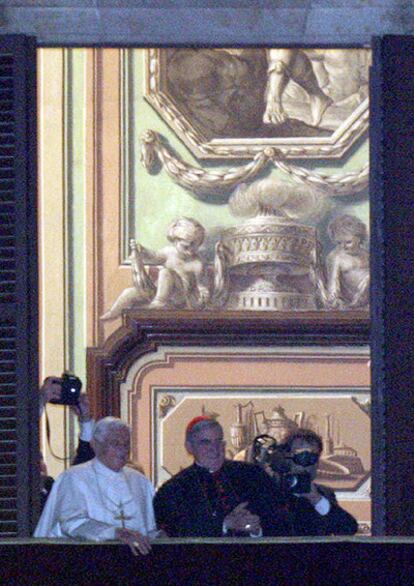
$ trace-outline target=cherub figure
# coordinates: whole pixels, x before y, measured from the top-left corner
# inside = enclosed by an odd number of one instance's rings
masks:
[[[156,295],[151,303],[150,307],[165,307],[170,305],[192,309],[197,309],[203,307],[209,299],[209,291],[205,283],[206,276],[204,264],[197,252],[205,239],[205,230],[201,224],[192,218],[183,217],[174,221],[169,227],[166,238],[172,243],[156,253],[144,249],[147,261],[162,264],[163,268],[159,271]]]
[[[366,309],[369,304],[369,286],[370,282],[369,267],[369,252],[362,246],[367,239],[367,229],[365,224],[356,217],[351,215],[341,215],[331,221],[327,229],[330,239],[337,245],[328,255],[326,260],[327,276],[327,305],[332,308],[345,309]]]
[[[123,310],[128,309],[136,305],[146,305],[151,308],[175,308],[202,309],[209,300],[209,290],[205,283],[206,276],[204,264],[198,253],[199,249],[205,238],[205,230],[201,224],[192,218],[182,217],[172,222],[168,229],[167,238],[171,243],[157,252],[148,249],[139,244],[134,240],[130,240],[131,256],[131,263],[133,272],[134,286],[123,291],[108,312],[101,316],[101,320],[112,320],[120,316]],[[150,278],[144,267],[144,262],[161,265],[156,286]]]

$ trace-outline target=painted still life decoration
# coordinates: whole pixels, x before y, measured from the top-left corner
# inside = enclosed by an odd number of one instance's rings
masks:
[[[254,438],[261,434],[267,434],[281,444],[290,432],[300,427],[315,430],[323,439],[324,448],[318,470],[318,481],[340,491],[351,491],[365,494],[368,487],[363,488],[370,476],[370,451],[360,440],[370,429],[369,406],[369,395],[360,391],[353,394],[338,396],[334,389],[324,393],[313,391],[314,395],[279,393],[264,393],[260,396],[246,393],[246,397],[235,397],[229,393],[222,395],[216,391],[216,397],[197,398],[197,393],[187,395],[184,400],[173,392],[167,394],[159,393],[159,440],[162,445],[162,437],[171,438],[172,425],[179,428],[189,411],[217,418],[223,425],[226,443],[226,458],[244,461],[251,461],[252,454],[251,449]],[[163,479],[176,473],[187,464],[188,457],[179,445],[176,450],[168,450],[165,444],[158,463],[158,477]],[[348,432],[351,422],[354,430],[358,429],[358,434]]]

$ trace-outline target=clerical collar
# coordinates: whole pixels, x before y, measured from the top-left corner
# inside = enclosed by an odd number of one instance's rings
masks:
[[[108,478],[117,478],[124,477],[123,469],[117,472],[109,468],[105,465],[96,457],[93,460],[93,464],[95,468],[96,472],[107,477]]]
[[[211,474],[216,474],[222,470],[223,466],[221,466],[218,470],[214,471],[210,469],[203,466],[196,461],[193,463],[199,468],[202,470]]]

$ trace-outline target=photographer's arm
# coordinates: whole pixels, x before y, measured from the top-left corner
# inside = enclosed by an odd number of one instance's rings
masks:
[[[322,495],[323,499],[328,500],[329,504],[329,511],[324,515],[320,514],[320,518],[324,524],[325,531],[324,535],[354,535],[358,530],[358,524],[355,518],[338,504],[334,491],[331,490],[325,487],[317,487]]]
[[[329,499],[324,496],[318,489],[314,482],[311,482],[311,488],[310,492],[300,495],[303,498],[307,499],[314,508],[319,514],[323,516],[328,514],[331,508]]]
[[[352,535],[356,533],[358,529],[358,524],[352,515],[338,505],[334,492],[326,487],[317,486],[320,497],[316,504],[312,504],[309,498],[305,498],[305,494],[294,496],[292,502],[295,519],[295,535],[315,535],[319,536],[330,535]]]
[[[88,461],[94,458],[95,454],[90,444],[92,438],[95,422],[91,415],[89,401],[87,394],[80,394],[79,402],[78,405],[70,407],[77,415],[80,427],[79,441],[75,457],[72,463],[72,465],[80,464]]]

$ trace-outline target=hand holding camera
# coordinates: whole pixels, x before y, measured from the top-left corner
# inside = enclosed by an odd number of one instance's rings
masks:
[[[64,373],[60,379],[54,379],[59,385],[60,383],[61,392],[59,397],[51,399],[49,402],[56,404],[69,405],[76,405],[79,403],[79,399],[82,386],[81,380],[77,377],[68,373]]]
[[[45,379],[40,389],[40,402],[41,410],[47,402],[55,404],[78,406],[79,404],[82,383],[80,379],[74,375],[65,372],[60,378],[51,376]]]
[[[40,388],[39,393],[40,402],[42,407],[47,403],[55,399],[59,399],[61,394],[61,387],[60,380],[58,377],[48,376],[44,381]]]

